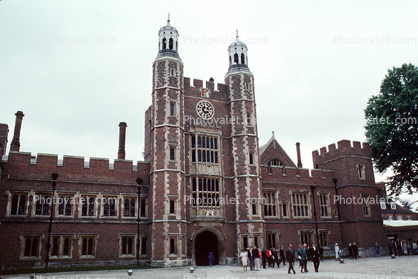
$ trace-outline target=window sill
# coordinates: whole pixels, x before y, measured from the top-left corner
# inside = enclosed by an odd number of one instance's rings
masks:
[[[83,255],[78,258],[82,259],[95,259],[96,257],[92,255]]]
[[[31,257],[25,256],[19,259],[22,260],[39,260],[42,258],[38,257]]]

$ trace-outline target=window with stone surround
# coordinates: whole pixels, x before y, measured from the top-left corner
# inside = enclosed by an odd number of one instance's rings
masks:
[[[254,165],[254,153],[255,152],[251,151],[249,153],[249,163],[250,165]]]
[[[41,234],[22,234],[21,237],[21,248],[20,259],[40,259],[41,245],[42,247],[41,240]]]
[[[72,217],[74,214],[75,205],[74,200],[74,195],[70,195],[60,194],[58,196],[58,203],[56,206],[56,212],[57,216],[62,217]]]
[[[73,235],[52,235],[51,238],[51,244],[50,257],[53,258],[72,258],[73,241],[74,237]]]
[[[119,237],[119,243],[120,247],[119,256],[122,257],[135,257],[136,253],[136,244],[135,246],[136,240],[136,235],[121,234]]]
[[[202,207],[210,209],[211,208],[219,208],[220,204],[219,200],[220,196],[220,190],[219,179],[214,178],[198,177],[194,177],[190,180],[192,180],[192,207]]]
[[[320,203],[320,213],[321,218],[331,218],[330,198],[330,193],[328,192],[318,192],[319,199]]]
[[[290,217],[289,211],[290,213],[289,205],[289,201],[281,201],[281,209],[283,218],[290,218]]]
[[[192,161],[193,162],[213,163],[216,164],[218,163],[218,137],[205,136],[201,135],[191,135]]]
[[[365,165],[363,165],[357,164],[357,170],[359,178],[363,180],[365,179]]]
[[[328,230],[319,230],[319,245],[322,245],[322,247],[329,247],[329,239],[330,231]]]
[[[116,196],[103,196],[101,199],[101,216],[104,217],[117,217],[118,215],[118,197]]]
[[[265,248],[269,249],[274,247],[278,247],[276,245],[278,242],[277,233],[275,232],[266,232],[266,239],[267,247]]]
[[[172,257],[177,256],[178,250],[178,235],[170,235],[169,240],[169,257]]]
[[[309,247],[314,241],[314,231],[312,230],[299,230],[298,233],[300,237],[300,243],[303,244],[307,244]]]
[[[141,197],[140,200],[140,217],[147,217],[148,205],[148,198],[146,197]]]
[[[80,217],[96,217],[97,215],[97,196],[95,195],[82,195],[80,198],[80,206],[81,208],[79,209],[80,215]]]
[[[123,206],[122,212],[123,210],[123,217],[136,217],[136,205],[137,199],[136,197],[128,196],[124,196],[123,199],[122,208]]]
[[[369,195],[367,194],[361,194],[362,206],[363,215],[366,217],[370,217],[371,215],[371,210],[369,200]]]
[[[79,252],[80,258],[92,258],[96,257],[96,247],[98,235],[96,234],[92,234],[94,235],[80,235],[79,238]]]
[[[275,217],[278,215],[277,212],[277,207],[276,202],[277,204],[277,197],[276,199],[277,193],[275,192],[267,192],[263,193],[264,200],[263,198],[264,207],[264,216],[267,217]]]
[[[27,213],[28,197],[28,193],[20,192],[13,192],[9,194],[8,209],[9,215],[21,216],[25,216]]]
[[[275,158],[272,159],[267,163],[268,167],[268,173],[270,174],[272,173],[271,168],[271,166],[275,166],[284,167],[284,164],[279,160]]]
[[[292,201],[292,205],[293,217],[296,218],[310,218],[311,214],[310,213],[310,192],[298,191],[294,191],[291,193]]]
[[[175,161],[175,147],[171,146],[170,147],[170,161]]]
[[[32,212],[33,215],[36,216],[48,216],[50,215],[49,210],[49,206],[52,202],[52,199],[50,198],[50,194],[46,194],[38,193],[33,196],[33,201],[32,203],[34,208]]]

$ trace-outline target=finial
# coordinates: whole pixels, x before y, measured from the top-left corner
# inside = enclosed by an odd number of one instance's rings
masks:
[[[170,24],[170,13],[169,11],[168,16],[167,24]]]
[[[236,39],[238,42],[239,38],[238,33],[238,29],[236,29]]]
[[[274,139],[274,131],[272,131],[272,136]]]

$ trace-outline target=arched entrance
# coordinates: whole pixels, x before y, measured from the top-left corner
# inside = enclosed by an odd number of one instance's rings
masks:
[[[205,231],[196,236],[195,241],[195,249],[196,261],[196,265],[200,266],[204,265],[208,265],[208,254],[211,250],[212,251],[214,255],[214,264],[218,264],[219,262],[218,240],[216,235],[213,233],[209,231]]]

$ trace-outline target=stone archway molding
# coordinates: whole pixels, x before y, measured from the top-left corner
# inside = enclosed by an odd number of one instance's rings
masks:
[[[192,253],[193,265],[196,265],[196,238],[200,233],[208,231],[209,232],[213,233],[217,238],[218,242],[219,264],[223,265],[227,264],[226,251],[226,242],[227,238],[224,232],[216,228],[212,227],[203,227],[199,229],[197,229],[192,233],[191,238],[193,245]]]

